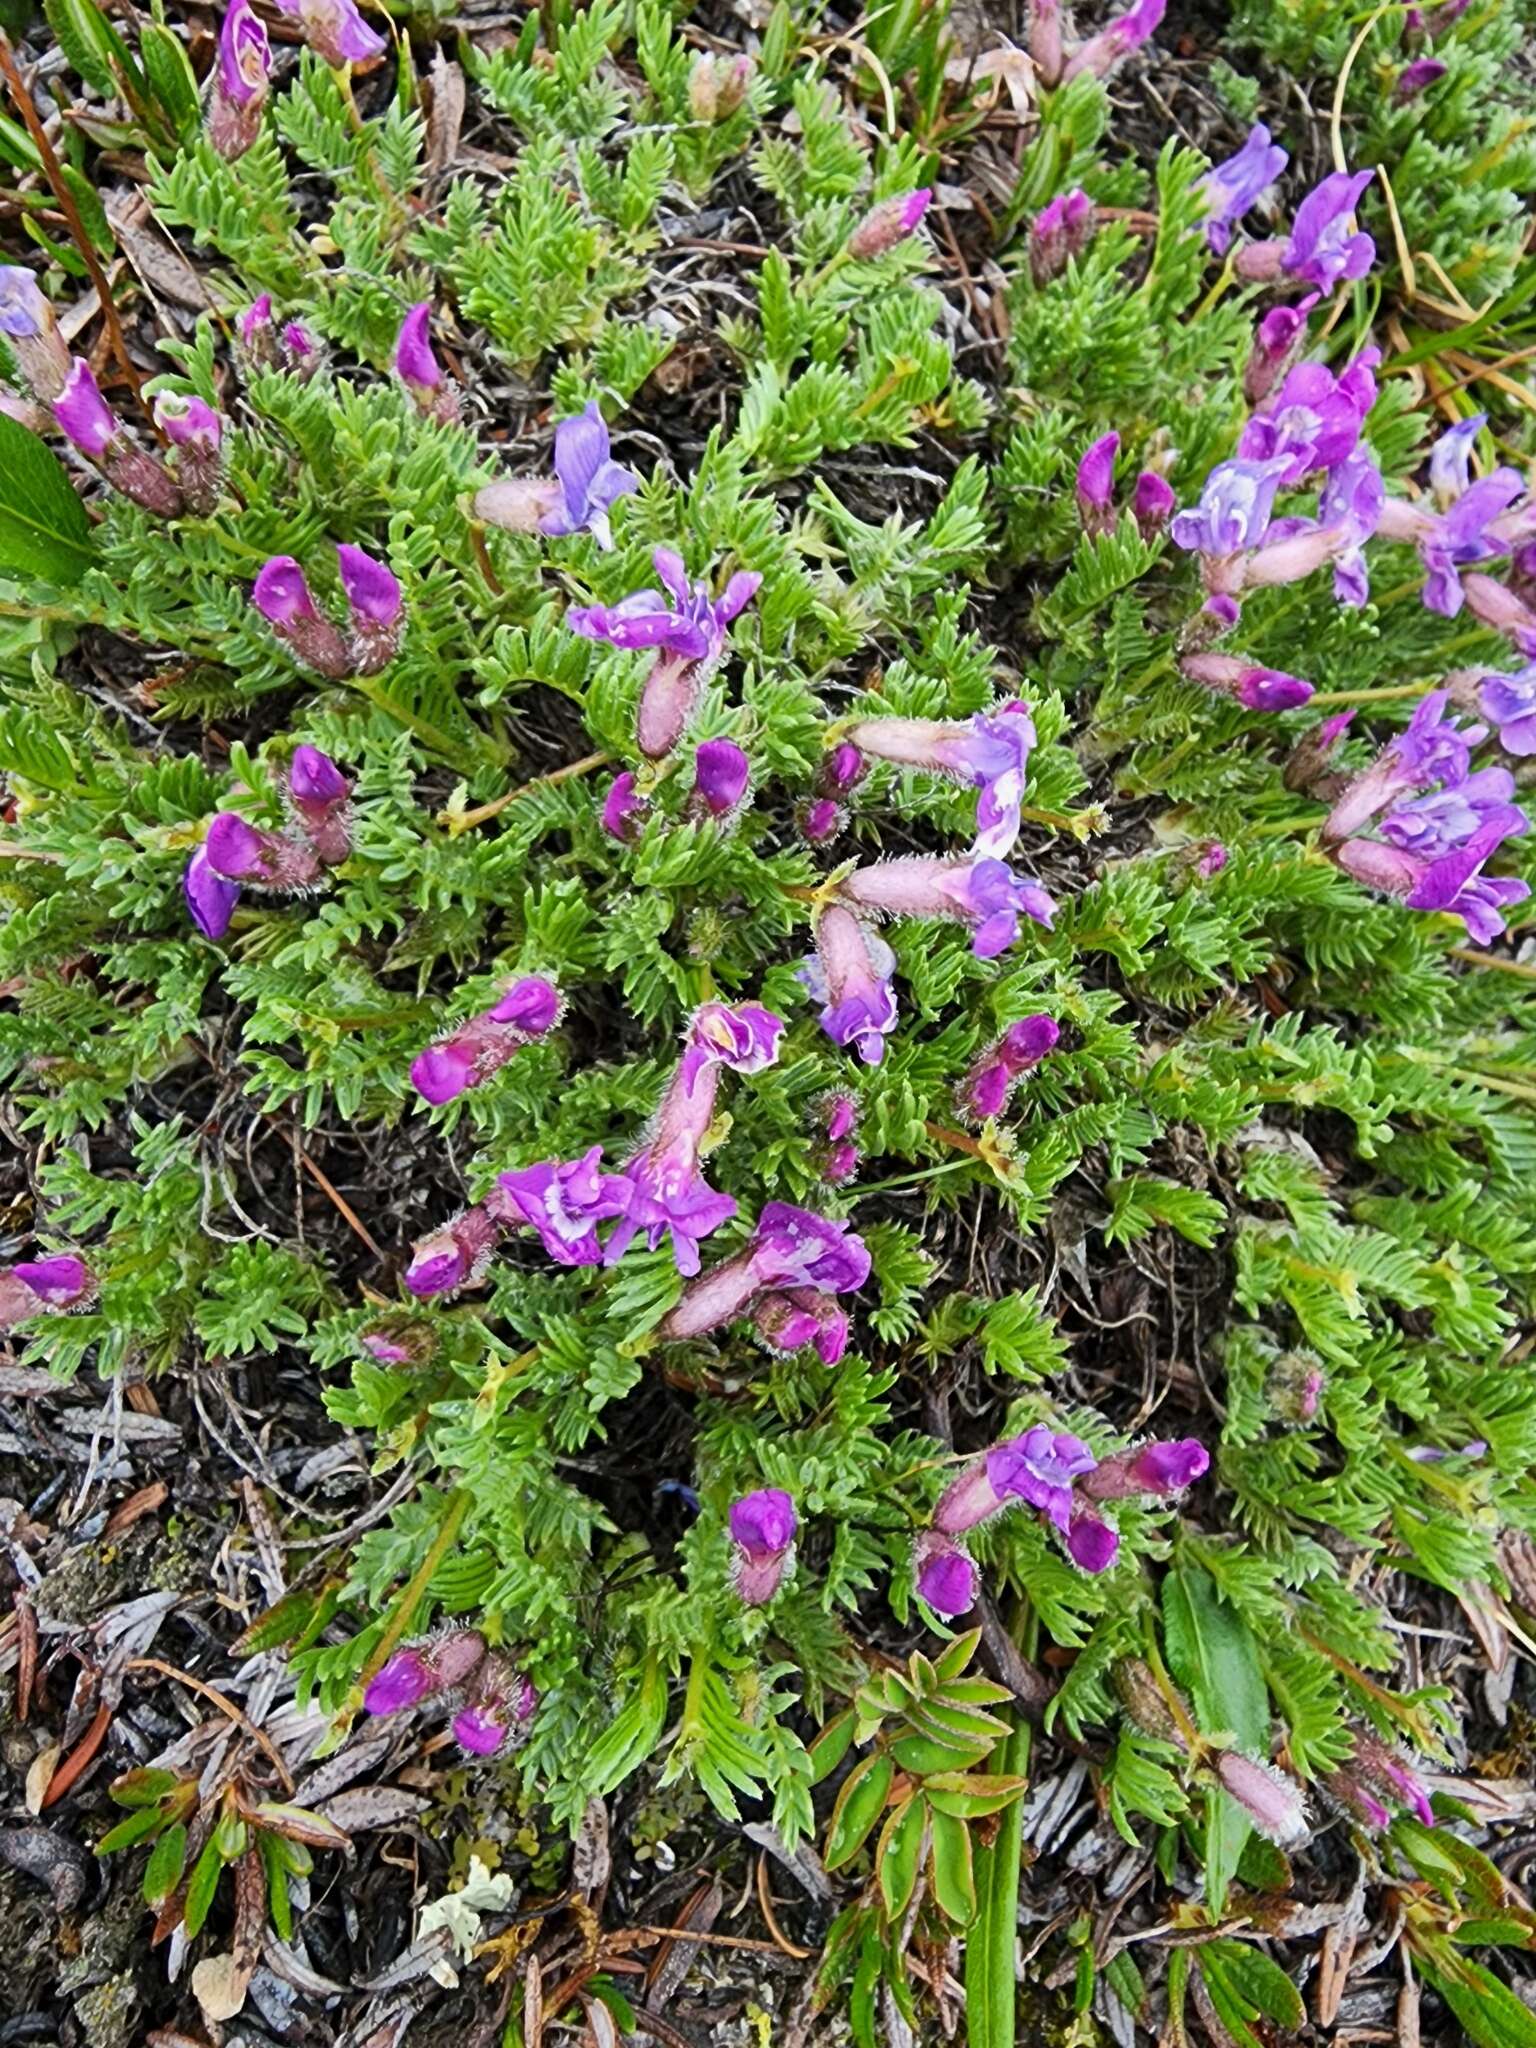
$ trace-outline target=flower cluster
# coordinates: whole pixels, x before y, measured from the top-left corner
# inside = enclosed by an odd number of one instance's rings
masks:
[[[1209,1455],[1196,1439],[1141,1444],[1102,1462],[1079,1437],[1039,1424],[992,1447],[949,1486],[935,1508],[932,1526],[918,1538],[912,1566],[919,1595],[937,1613],[952,1615],[969,1611],[979,1592],[979,1577],[961,1539],[969,1531],[1021,1502],[1061,1536],[1068,1555],[1082,1570],[1098,1573],[1112,1565],[1119,1547],[1118,1531],[1098,1512],[1102,1503],[1135,1497],[1169,1498],[1183,1491],[1209,1468]]]
[[[379,1717],[405,1712],[432,1701],[453,1707],[452,1732],[461,1750],[473,1756],[490,1756],[525,1737],[539,1700],[531,1682],[507,1659],[490,1651],[477,1631],[449,1628],[401,1648],[389,1657],[368,1684],[363,1699],[364,1712]]]
[[[859,1290],[870,1275],[871,1261],[867,1246],[846,1225],[789,1204],[774,1201],[763,1208],[752,1240],[742,1251],[694,1279],[658,1328],[664,1341],[699,1338],[751,1312],[759,1335],[771,1349],[789,1353],[812,1345],[825,1363],[836,1364],[847,1344],[848,1317],[834,1297]]]
[[[546,977],[534,975],[514,980],[491,1008],[470,1018],[418,1054],[409,1071],[412,1084],[427,1103],[439,1106],[484,1083],[524,1045],[548,1034],[559,1020],[562,1004],[558,987]]]
[[[1103,77],[1154,34],[1166,11],[1166,0],[1137,0],[1127,13],[1109,22],[1104,29],[1067,54],[1063,40],[1060,0],[1031,0],[1029,52],[1041,85],[1051,90],[1081,74]]]
[[[252,589],[252,602],[274,632],[301,664],[328,678],[337,679],[374,674],[386,668],[397,652],[405,623],[401,586],[389,568],[352,543],[336,545],[338,574],[348,606],[348,626],[343,630],[319,609],[301,565],[291,556],[274,556],[260,569]]]
[[[224,937],[244,887],[286,894],[314,888],[326,869],[345,862],[351,847],[351,784],[330,757],[311,745],[300,744],[291,759],[281,794],[289,822],[281,832],[257,826],[236,811],[218,812],[184,872],[183,887],[187,909],[197,929],[212,940]]]

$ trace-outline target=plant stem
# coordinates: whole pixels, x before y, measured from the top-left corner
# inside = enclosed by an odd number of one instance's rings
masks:
[[[358,1679],[358,1694],[384,1665],[395,1650],[439,1566],[454,1543],[470,1503],[469,1493],[461,1488],[450,1495],[442,1523],[425,1556],[405,1588],[375,1648],[365,1663]]]

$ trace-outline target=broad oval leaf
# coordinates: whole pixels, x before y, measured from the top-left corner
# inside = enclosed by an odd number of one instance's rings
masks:
[[[832,1814],[823,1861],[829,1870],[837,1868],[851,1860],[867,1838],[883,1810],[894,1776],[894,1765],[888,1753],[878,1751],[859,1762],[842,1787]]]
[[[901,1768],[921,1777],[967,1770],[985,1757],[992,1744],[979,1747],[974,1744],[960,1745],[941,1742],[924,1735],[909,1735],[892,1744],[891,1753]]]
[[[926,1841],[927,1805],[921,1795],[911,1797],[893,1811],[886,1823],[877,1846],[875,1860],[885,1911],[892,1921],[898,1921],[906,1910],[916,1883]]]
[[[841,1763],[853,1739],[855,1716],[851,1709],[838,1715],[821,1730],[809,1747],[808,1753],[811,1761],[811,1782],[814,1786],[824,1781]]]
[[[40,579],[56,585],[72,585],[80,580],[94,557],[94,543],[90,520],[62,465],[46,444],[7,415],[0,413],[0,573]]]
[[[977,1913],[971,1836],[966,1821],[934,1809],[932,1813],[930,1863],[934,1897],[946,1917],[959,1927],[968,1927]]]
[[[147,1904],[156,1905],[169,1896],[180,1882],[185,1862],[188,1836],[186,1827],[180,1823],[175,1823],[165,1829],[151,1853],[144,1874],[142,1892]]]

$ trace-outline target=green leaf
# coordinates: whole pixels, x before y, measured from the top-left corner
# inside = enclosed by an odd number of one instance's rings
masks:
[[[133,1808],[155,1805],[183,1782],[175,1772],[157,1767],[132,1769],[118,1777],[109,1788],[109,1797],[118,1805]]]
[[[851,1709],[838,1715],[821,1730],[808,1749],[811,1762],[811,1782],[813,1786],[824,1781],[841,1763],[853,1739],[856,1717]]]
[[[883,1810],[894,1776],[894,1765],[889,1755],[878,1750],[861,1761],[845,1780],[833,1809],[823,1861],[829,1870],[839,1868],[853,1858],[868,1837]]]
[[[963,1820],[936,1810],[932,1813],[930,1863],[934,1897],[941,1909],[952,1922],[961,1927],[968,1927],[975,1918],[977,1907],[971,1836],[968,1825]]]
[[[1022,1803],[1017,1799],[1004,1808],[991,1840],[974,1851],[977,1911],[965,1944],[966,2001],[970,2048],[1014,2048],[1016,2037],[1015,1953],[1022,1840]],[[1022,1723],[995,1755],[1002,1770],[1022,1774],[1029,1764],[1032,1730]]]
[[[108,1855],[144,1840],[165,1826],[166,1817],[157,1804],[135,1811],[113,1827],[96,1845],[97,1855]]]
[[[1536,2048],[1536,2015],[1493,1973],[1470,1959],[1455,1958],[1455,1968],[1440,1968],[1441,1956],[1433,1963],[1419,1955],[1420,1966],[1426,1981],[1439,1991],[1477,2048]]]
[[[200,127],[200,105],[196,79],[180,39],[165,24],[149,23],[140,31],[139,52],[153,99],[164,113],[171,132],[182,143],[191,142]]]
[[[603,1796],[624,1781],[653,1751],[665,1727],[668,1687],[658,1661],[653,1658],[644,1666],[637,1691],[593,1747],[587,1761],[587,1780],[596,1794]]]
[[[937,1774],[925,1780],[924,1789],[936,1810],[967,1819],[984,1817],[1000,1812],[1018,1798],[1026,1788],[1027,1781],[1022,1777],[994,1774],[957,1772]]]
[[[224,1865],[216,1837],[206,1844],[194,1868],[188,1888],[183,1914],[183,1925],[188,1939],[194,1938],[205,1922],[213,1904]]]
[[[928,1815],[924,1798],[915,1795],[896,1809],[887,1820],[875,1852],[875,1861],[887,1917],[894,1922],[900,1919],[909,1904],[917,1878],[923,1852]]]
[[[1197,1723],[1204,1734],[1235,1736],[1237,1748],[1263,1758],[1268,1757],[1270,1724],[1268,1696],[1253,1637],[1239,1615],[1221,1598],[1209,1573],[1193,1567],[1171,1569],[1163,1586],[1163,1632],[1170,1668],[1193,1702]],[[1226,1793],[1213,1788],[1207,1800],[1206,1899],[1212,1913],[1219,1913],[1253,1825],[1242,1807]]]
[[[897,1740],[892,1746],[892,1755],[902,1768],[918,1776],[967,1770],[986,1756],[993,1744],[961,1746],[918,1735],[910,1735]]]
[[[1261,1951],[1243,1942],[1220,1940],[1204,1945],[1199,1952],[1200,1967],[1209,1989],[1219,1980],[1243,2006],[1246,2018],[1267,2017],[1288,2031],[1298,2031],[1306,2021],[1302,1998],[1287,1974]]]
[[[62,465],[41,440],[7,416],[0,413],[0,570],[67,586],[78,582],[94,557],[91,522]]]
[[[157,1842],[148,1859],[143,1880],[142,1891],[146,1904],[157,1905],[173,1892],[180,1881],[184,1866],[188,1839],[186,1827],[178,1822],[167,1828]]]

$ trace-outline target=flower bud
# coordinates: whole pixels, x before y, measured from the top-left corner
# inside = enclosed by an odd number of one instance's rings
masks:
[[[1079,1482],[1081,1492],[1089,1499],[1100,1501],[1134,1497],[1168,1497],[1182,1492],[1209,1469],[1209,1453],[1197,1439],[1146,1442],[1103,1461]]]
[[[975,1604],[979,1591],[979,1577],[975,1564],[961,1544],[937,1529],[927,1531],[918,1537],[913,1550],[913,1574],[918,1595],[936,1614],[951,1617],[968,1612]]]
[[[1212,653],[1184,655],[1179,664],[1186,677],[1217,693],[1228,695],[1248,709],[1268,714],[1296,708],[1309,701],[1314,693],[1309,681],[1252,664],[1233,656]]]
[[[296,748],[289,767],[286,792],[289,810],[323,862],[330,867],[343,863],[350,853],[351,784],[328,755],[305,742]]]
[[[612,837],[623,842],[631,842],[639,838],[644,820],[650,809],[649,801],[638,793],[634,772],[626,770],[620,773],[610,786],[601,809],[601,827]]]
[[[439,1230],[418,1241],[412,1249],[412,1259],[404,1277],[408,1290],[420,1299],[455,1294],[484,1276],[501,1227],[484,1204],[462,1212]]]
[[[751,57],[745,54],[719,58],[701,53],[695,60],[690,76],[689,89],[690,112],[695,121],[711,124],[726,119],[742,105],[751,82],[755,66]]]
[[[220,812],[210,824],[203,848],[208,865],[222,878],[245,885],[281,891],[308,888],[318,877],[319,863],[312,849],[286,836],[255,826],[237,812]]]
[[[397,653],[403,630],[404,609],[401,586],[389,568],[353,544],[339,544],[337,550],[339,574],[351,613],[351,654],[354,674],[373,675],[388,666]]]
[[[734,1549],[733,1586],[744,1605],[764,1605],[775,1597],[791,1564],[798,1519],[792,1497],[782,1489],[771,1488],[758,1490],[737,1500],[730,1509],[729,1526]]]
[[[227,931],[241,894],[240,883],[219,874],[209,861],[205,847],[200,845],[194,851],[183,876],[183,894],[188,913],[198,931],[211,940],[221,939]]]
[[[1182,1748],[1186,1746],[1178,1725],[1150,1667],[1139,1659],[1125,1658],[1114,1666],[1112,1675],[1114,1688],[1129,1719],[1145,1732]]]
[[[1215,1773],[1222,1787],[1244,1808],[1258,1831],[1282,1848],[1295,1846],[1308,1838],[1310,1832],[1301,1787],[1273,1764],[1232,1751],[1219,1751],[1214,1758]]]
[[[259,136],[269,85],[271,54],[266,29],[247,0],[231,0],[223,20],[206,115],[206,130],[209,143],[218,155],[231,162],[245,154]]]
[[[423,414],[443,422],[450,422],[458,416],[458,395],[448,381],[433,351],[429,333],[431,305],[424,301],[412,307],[406,315],[399,331],[394,359],[395,370]]]
[[[695,752],[696,778],[689,809],[721,821],[728,819],[740,808],[746,796],[750,777],[750,760],[741,748],[729,740],[719,739],[702,742]]]
[[[912,235],[922,219],[932,197],[931,188],[921,188],[879,203],[868,212],[853,230],[846,245],[848,255],[858,260],[871,260],[887,252]]]
[[[858,747],[848,741],[842,741],[830,749],[824,757],[818,780],[818,792],[825,797],[840,798],[850,793],[863,779],[867,771],[867,764]]]
[[[1408,103],[1445,75],[1448,68],[1444,62],[1430,57],[1422,57],[1409,63],[1399,76],[1393,94],[1394,101],[1400,105]]]
[[[558,479],[503,479],[477,491],[472,508],[473,516],[483,523],[507,532],[529,535],[540,533],[544,522],[561,503],[563,494]]]
[[[221,467],[221,446],[224,423],[221,415],[197,396],[165,392],[155,401],[155,424],[176,449],[176,481],[189,509],[202,516],[212,511],[217,502]]]
[[[1080,1569],[1092,1575],[1109,1569],[1118,1554],[1119,1538],[1117,1531],[1100,1517],[1080,1509],[1074,1509],[1064,1539],[1067,1553]]]
[[[485,1660],[472,1697],[452,1722],[453,1737],[467,1754],[482,1756],[497,1754],[510,1738],[521,1740],[538,1705],[538,1694],[528,1679],[502,1658],[492,1656]]]
[[[1298,743],[1289,757],[1283,773],[1283,781],[1288,790],[1321,796],[1329,793],[1323,787],[1324,780],[1330,773],[1332,756],[1356,714],[1350,709],[1326,719]]]
[[[417,1367],[428,1363],[437,1350],[437,1341],[430,1330],[419,1324],[397,1317],[386,1319],[357,1333],[359,1346],[371,1358],[384,1366]]]
[[[340,631],[320,613],[299,563],[289,555],[270,558],[258,574],[252,589],[252,602],[299,662],[334,680],[354,674],[353,658]]]
[[[1138,474],[1132,497],[1132,511],[1143,538],[1149,539],[1166,525],[1176,505],[1176,495],[1166,479],[1155,470],[1143,470]]]
[[[841,806],[829,798],[817,798],[800,807],[796,818],[802,836],[810,845],[820,845],[837,836],[844,824],[845,814]]]
[[[1030,0],[1029,54],[1040,84],[1049,90],[1060,83],[1064,67],[1064,54],[1059,0]]]
[[[1079,513],[1086,531],[1091,534],[1103,533],[1113,525],[1113,483],[1114,467],[1120,444],[1118,432],[1110,431],[1091,444],[1079,462],[1076,475],[1076,496]]]

